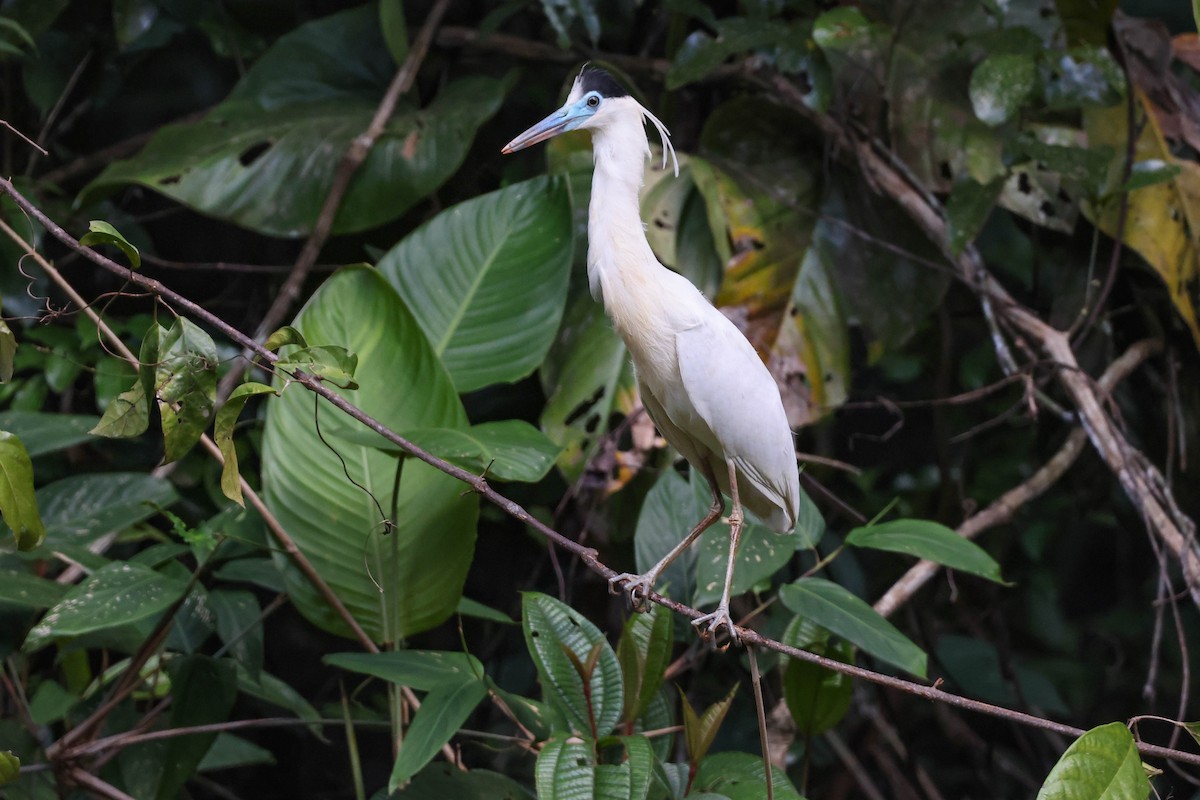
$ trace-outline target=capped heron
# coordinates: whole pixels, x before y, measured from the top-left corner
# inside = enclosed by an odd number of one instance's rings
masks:
[[[664,169],[668,154],[678,163],[665,126],[604,71],[586,66],[575,80],[565,105],[509,142],[501,152],[512,153],[567,131],[586,129],[593,135],[594,169],[588,224],[588,275],[591,292],[602,304],[631,355],[643,404],[666,440],[704,477],[713,495],[710,509],[683,540],[643,575],[623,573],[609,581],[612,592],[625,591],[635,609],[644,609],[657,576],[724,513],[723,492],[731,496],[730,546],[722,597],[716,610],[692,622],[706,639],[725,627],[733,641],[739,641],[728,607],[745,507],[778,534],[793,530],[798,515],[800,492],[793,440],[776,383],[747,338],[685,278],[660,264],[647,241],[638,204],[645,160],[651,155],[643,121],[649,120],[662,136]]]

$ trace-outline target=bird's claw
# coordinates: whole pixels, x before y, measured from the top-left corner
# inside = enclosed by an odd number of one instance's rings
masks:
[[[630,604],[633,611],[638,612],[645,611],[648,607],[648,600],[653,584],[653,580],[650,576],[646,576],[629,573],[623,573],[613,577],[609,581],[609,589],[611,594],[624,594]]]
[[[693,620],[692,624],[702,639],[709,641],[716,647],[717,636],[723,627],[726,631],[730,640],[721,649],[725,648],[731,643],[740,646],[742,643],[737,629],[727,607],[721,605],[713,612]]]

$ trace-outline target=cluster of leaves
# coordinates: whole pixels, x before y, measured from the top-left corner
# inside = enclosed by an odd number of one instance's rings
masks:
[[[604,583],[564,564],[556,601],[544,544],[480,504],[478,496],[295,384],[296,373],[311,374],[421,449],[494,482],[556,528],[591,536],[605,563],[649,568],[705,513],[704,483],[683,476],[644,425],[626,352],[580,279],[592,158],[584,135],[550,142],[545,173],[533,157],[499,163],[498,145],[559,101],[562,74],[516,73],[511,57],[438,51],[370,151],[333,218],[328,258],[352,263],[310,286],[303,309],[266,344],[280,355],[267,376],[217,397],[221,373],[242,368],[232,344],[201,320],[137,297],[98,303],[107,331],[80,313],[64,325],[45,280],[10,236],[0,243],[6,323],[0,326],[0,506],[17,550],[0,552],[0,653],[8,665],[0,763],[11,797],[56,797],[52,756],[138,798],[249,789],[271,763],[311,793],[305,748],[337,717],[359,797],[366,773],[403,797],[763,797],[765,776],[739,658],[705,658],[663,608],[627,620],[613,649]],[[1104,44],[1109,19],[1017,3],[905,18],[887,2],[838,7],[746,2],[719,7],[684,0],[619,8],[547,1],[509,4],[475,22],[623,53],[644,51],[635,17],[664,20],[668,119],[682,132],[679,178],[648,162],[641,208],[655,254],[715,298],[768,359],[803,447],[872,467],[854,478],[810,469],[835,491],[804,502],[794,537],[747,525],[733,591],[767,601],[755,624],[778,640],[839,660],[946,679],[963,694],[1089,723],[1130,715],[1137,689],[1112,696],[1085,624],[1098,623],[1124,653],[1155,647],[1145,609],[1164,592],[1152,553],[1122,539],[1127,563],[1096,576],[1094,535],[1124,536],[1110,475],[1084,477],[988,546],[1004,565],[951,530],[967,501],[986,503],[1031,472],[1056,439],[1023,422],[987,434],[973,452],[948,441],[947,429],[972,428],[1004,410],[999,400],[910,422],[895,440],[855,445],[859,430],[886,431],[885,412],[833,414],[852,396],[926,397],[979,388],[1000,375],[973,297],[927,264],[939,254],[892,205],[854,189],[855,176],[825,162],[818,134],[798,110],[724,82],[763,72],[796,82],[810,111],[853,110],[925,191],[944,196],[950,253],[974,244],[1037,306],[1070,322],[1096,298],[1095,266],[1070,237],[1084,218],[1137,253],[1159,277],[1124,279],[1140,313],[1087,339],[1093,363],[1147,332],[1184,341],[1175,358],[1195,361],[1198,169],[1185,148],[1171,147],[1191,119],[1147,98],[1188,90],[1178,72],[1123,69]],[[314,229],[342,154],[365,129],[409,45],[402,3],[384,0],[321,17],[277,3],[270,25],[243,5],[134,0],[100,12],[60,1],[0,1],[0,49],[21,129],[49,131],[50,165],[102,150],[96,119],[117,119],[147,142],[78,172],[42,171],[34,155],[19,186],[89,245],[174,284],[166,256],[287,259]],[[763,658],[768,697],[784,702],[795,725],[795,769],[774,771],[775,797],[820,794],[843,768],[822,733],[877,739],[847,677],[816,665]],[[1099,797],[1092,784],[1144,797],[1150,789],[1129,730],[1117,723],[1092,730],[1063,754],[1008,733],[987,747],[1021,763],[1011,788],[1043,785],[1045,797]],[[942,589],[897,627],[868,604],[916,556],[956,570],[957,603]],[[965,755],[920,749],[934,718],[910,705],[890,714],[946,795],[997,790],[992,763],[964,775]],[[693,607],[715,602],[724,576],[727,540],[711,533],[660,577],[663,592]],[[296,717],[292,749],[242,730],[138,741],[135,733],[266,717],[277,708]],[[227,319],[254,319],[273,283],[240,275],[223,291],[181,279]],[[340,608],[241,505],[253,487]],[[180,109],[138,82],[139,71],[168,67],[199,75]],[[1165,713],[1176,717],[1186,653],[1138,655],[1160,674]],[[0,221],[41,248],[46,234],[4,199]],[[329,688],[333,668],[378,679],[339,699]],[[386,652],[339,654],[352,623]],[[121,283],[67,270],[94,297],[124,292]],[[468,772],[431,759],[450,740],[465,744]],[[1131,422],[1157,432],[1143,394],[1126,394]],[[898,499],[899,519],[867,524],[851,507],[879,509]],[[682,695],[664,686],[669,661],[681,652]],[[114,356],[109,331],[139,355],[137,368]],[[222,466],[195,447],[210,425]],[[1101,605],[1094,615],[1066,598],[1073,586]],[[409,720],[401,687],[424,694]],[[300,616],[265,623],[285,599]],[[99,718],[105,739],[73,740]],[[1145,30],[1117,16],[1121,42]],[[1188,444],[1198,428],[1185,416],[1176,437]],[[522,588],[519,637],[509,615]],[[327,664],[315,680],[300,663]],[[499,736],[506,750],[472,745]],[[392,736],[369,741],[381,720]]]

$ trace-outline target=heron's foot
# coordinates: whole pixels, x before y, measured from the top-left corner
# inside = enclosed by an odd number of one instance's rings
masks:
[[[692,624],[702,639],[712,642],[715,648],[719,632],[724,628],[728,636],[728,642],[723,646],[727,647],[729,643],[741,645],[741,640],[727,605],[721,605],[713,612],[693,620]]]
[[[647,610],[649,606],[648,598],[652,590],[655,575],[640,575],[629,573],[623,573],[613,577],[609,581],[610,593],[625,595],[633,611],[640,612]]]

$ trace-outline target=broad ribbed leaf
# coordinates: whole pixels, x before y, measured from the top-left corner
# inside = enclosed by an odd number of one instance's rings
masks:
[[[354,138],[365,132],[395,68],[381,35],[373,3],[307,23],[279,39],[248,71],[228,98],[199,122],[165,126],[134,158],[111,164],[84,192],[85,197],[128,183],[142,184],[199,211],[268,235],[298,237],[310,232],[330,188],[343,154]],[[347,190],[332,227],[335,234],[363,231],[399,216],[443,183],[460,165],[479,126],[497,111],[506,88],[500,79],[475,77],[450,82],[424,110],[403,99]]]
[[[513,779],[501,774],[482,769],[473,769],[466,771],[444,762],[435,762],[424,769],[414,778],[411,784],[394,797],[404,800],[533,800],[531,794]],[[382,789],[372,800],[386,800],[393,795]]]
[[[1151,789],[1133,738],[1125,724],[1117,721],[1091,729],[1071,744],[1051,771],[1037,795],[1037,800],[1144,800],[1149,796]]]
[[[337,430],[357,424],[325,402],[315,405],[313,395],[293,387],[268,404],[263,444],[263,488],[268,504],[322,576],[372,638],[389,642],[438,624],[455,610],[472,554],[478,510],[477,498],[463,493],[459,482],[415,460],[404,461],[393,531],[387,532],[380,514],[392,514],[394,483],[399,462],[388,454],[338,437]],[[311,345],[335,344],[358,354],[357,389],[340,393],[394,431],[427,426],[454,427],[466,425],[465,415],[451,382],[410,313],[384,279],[372,270],[352,267],[330,278],[309,301],[294,323]],[[284,570],[289,594],[305,616],[324,629],[347,635],[346,626],[282,552],[275,552],[276,563]],[[325,438],[318,437],[317,421]]]
[[[555,599],[539,593],[524,593],[523,598],[523,625],[527,646],[536,666],[545,697],[558,708],[576,733],[595,738],[609,734],[620,719],[623,706],[623,690],[620,668],[615,654],[599,629],[575,610]],[[564,650],[570,650],[580,663],[586,664],[593,649],[599,645],[599,656],[586,692],[579,670]]]
[[[535,769],[537,796],[539,800],[595,800],[595,768],[591,747],[579,739],[555,738],[546,743],[538,757]]]
[[[820,578],[803,578],[780,588],[779,597],[788,609],[818,624],[876,657],[919,676],[924,676],[926,671],[926,655],[922,650],[866,603],[841,586]]]
[[[723,797],[727,800],[761,800],[766,797],[766,784],[765,769],[760,756],[737,752],[722,752],[711,755],[701,763],[693,783],[693,792],[688,798],[703,796],[700,792],[708,792],[717,797]],[[803,800],[789,780],[784,770],[776,768],[772,770],[773,797],[777,800]]]
[[[21,440],[13,433],[0,430],[0,508],[4,521],[15,535],[17,549],[24,551],[34,549],[45,539],[46,530],[39,512],[33,482],[33,470],[31,458]]]
[[[380,260],[379,269],[399,291],[446,366],[461,393],[494,383],[512,382],[527,376],[544,360],[562,318],[573,248],[567,181],[559,177],[541,177],[473,199],[450,208],[406,237]]]
[[[970,573],[1003,584],[999,566],[986,551],[945,526],[926,520],[900,519],[872,526],[855,528],[846,537],[846,544],[855,546],[908,554],[935,562],[959,571]]]
[[[186,587],[186,582],[140,564],[114,562],[98,570],[74,587],[44,615],[42,619],[30,632],[23,646],[28,653],[37,650],[54,638],[71,637],[137,622],[162,611],[179,599]]]

